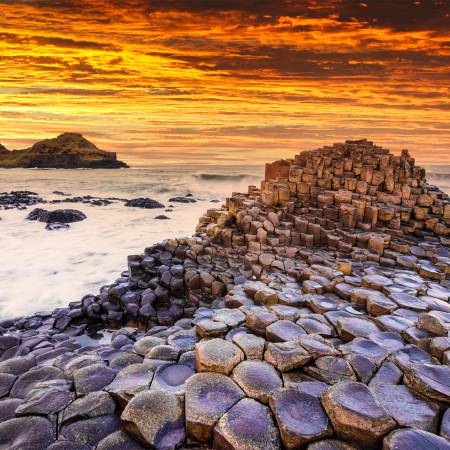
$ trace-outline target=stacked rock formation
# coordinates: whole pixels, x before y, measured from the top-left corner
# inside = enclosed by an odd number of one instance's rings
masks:
[[[146,249],[143,255],[129,256],[128,269],[114,284],[54,312],[0,323],[0,448],[72,449],[205,448],[246,450],[306,448],[310,450],[375,448],[392,449],[450,449],[450,304],[449,198],[426,182],[424,172],[405,151],[397,157],[365,140],[337,144],[268,165],[261,189],[251,186],[246,194],[233,194],[222,208],[206,211],[193,238],[168,240]],[[110,329],[99,342],[90,338],[93,327]]]

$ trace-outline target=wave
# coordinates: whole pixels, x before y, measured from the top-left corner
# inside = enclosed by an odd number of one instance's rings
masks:
[[[236,181],[248,179],[258,180],[261,178],[259,177],[254,175],[248,174],[228,175],[222,174],[215,174],[201,173],[203,174],[194,175],[195,178],[206,181]]]

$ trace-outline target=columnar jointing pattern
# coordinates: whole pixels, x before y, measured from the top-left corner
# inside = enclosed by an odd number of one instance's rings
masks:
[[[193,238],[168,240],[146,249],[143,255],[129,256],[129,269],[112,285],[52,313],[2,322],[0,341],[0,446],[8,448],[59,449],[129,449],[148,448],[284,449],[450,449],[450,346],[449,263],[450,201],[444,193],[426,183],[424,170],[416,166],[406,150],[398,157],[364,139],[307,152],[266,166],[266,175],[260,189],[250,186],[247,194],[234,193],[223,208],[209,210],[201,219]],[[87,331],[96,325],[112,329],[111,341],[87,342]]]

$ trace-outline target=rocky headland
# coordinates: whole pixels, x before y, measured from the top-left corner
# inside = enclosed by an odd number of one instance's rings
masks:
[[[53,139],[48,139],[35,143],[32,147],[22,150],[14,150],[10,151],[0,144],[0,168],[56,168],[71,169],[80,168],[103,169],[111,169],[124,168],[129,167],[124,162],[117,160],[116,152],[107,152],[99,149],[92,143],[86,139],[81,134],[75,133],[65,133]]]
[[[399,157],[365,139],[300,153],[293,159],[268,164],[260,189],[250,185],[247,193],[234,193],[221,208],[210,209],[200,219],[195,235],[186,239],[169,239],[128,257],[128,269],[111,285],[53,312],[0,322],[0,449],[141,449],[206,448],[244,450],[271,449],[344,450],[379,448],[386,450],[450,449],[450,302],[450,201],[447,195],[426,183],[425,172],[405,150]]]

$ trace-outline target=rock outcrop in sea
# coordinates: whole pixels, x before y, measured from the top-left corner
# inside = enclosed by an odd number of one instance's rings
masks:
[[[65,133],[53,139],[47,139],[36,143],[30,148],[22,150],[18,150],[8,151],[4,146],[0,145],[0,167],[5,168],[57,168],[72,169],[76,168],[107,169],[125,168],[129,166],[123,162],[118,160],[115,152],[107,152],[99,149],[92,143],[86,139],[81,134],[75,133]]]
[[[44,449],[108,449],[171,448],[347,450],[377,448],[389,449],[450,449],[450,302],[450,201],[447,195],[426,183],[425,172],[405,150],[399,157],[365,139],[301,153],[293,159],[269,163],[260,189],[250,185],[247,193],[234,193],[222,208],[210,209],[203,215],[193,238],[169,239],[128,258],[128,269],[111,285],[53,312],[0,322],[0,447]]]

